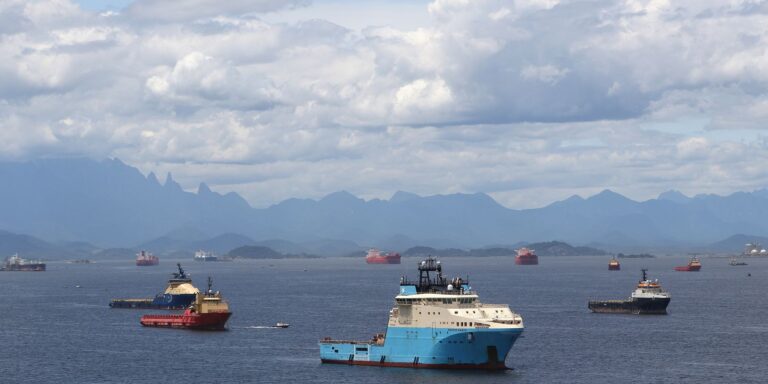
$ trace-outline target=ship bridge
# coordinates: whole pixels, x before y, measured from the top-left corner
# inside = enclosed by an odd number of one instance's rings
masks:
[[[429,257],[418,264],[419,276],[418,281],[413,281],[404,276],[400,280],[400,295],[416,295],[427,294],[450,295],[460,295],[473,294],[469,285],[469,280],[458,277],[450,280],[443,276],[441,262],[435,258]]]

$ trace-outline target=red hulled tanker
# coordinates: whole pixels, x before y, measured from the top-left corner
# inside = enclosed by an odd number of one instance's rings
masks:
[[[369,264],[400,264],[401,258],[400,254],[398,253],[389,252],[383,253],[377,249],[371,247],[368,251],[366,258],[366,262]]]
[[[517,250],[517,254],[515,258],[515,265],[538,265],[538,256],[535,254],[533,249],[529,249],[525,247]]]

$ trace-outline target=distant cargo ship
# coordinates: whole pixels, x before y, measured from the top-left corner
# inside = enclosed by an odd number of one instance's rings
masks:
[[[137,255],[136,264],[138,266],[155,266],[159,264],[159,258],[148,252],[142,249]]]
[[[608,270],[612,271],[616,271],[620,270],[620,264],[618,260],[614,257],[609,261],[608,268]]]
[[[524,247],[517,250],[517,254],[515,258],[515,265],[538,265],[538,256],[535,254],[533,249],[529,249]]]
[[[701,263],[698,257],[695,256],[690,259],[688,264],[684,266],[677,266],[673,269],[676,271],[699,271],[701,268]]]
[[[195,297],[195,301],[187,308],[183,314],[174,315],[151,314],[142,316],[140,322],[142,326],[153,327],[181,328],[203,330],[224,330],[226,322],[232,314],[229,309],[228,303],[224,300],[219,292],[213,292],[212,287],[212,281],[210,277],[208,279],[208,288],[205,293],[198,292]]]
[[[18,256],[18,254],[14,254],[13,256],[6,258],[2,267],[0,267],[0,271],[30,271],[37,272],[46,270],[46,264],[39,261],[35,261],[24,259]]]
[[[369,264],[400,264],[401,260],[401,257],[399,253],[394,253],[390,252],[382,253],[379,249],[372,248],[368,250],[366,257],[366,262]]]
[[[179,272],[173,274],[173,278],[169,279],[167,287],[164,293],[156,295],[154,299],[112,299],[109,306],[113,308],[163,309],[168,309],[175,310],[187,308],[194,300],[199,291],[197,288],[192,285],[192,281],[182,268],[180,264],[176,264]]]
[[[476,293],[469,287],[469,282],[458,277],[451,280],[443,276],[440,262],[430,257],[418,264],[419,281],[410,281],[403,277],[400,283],[400,292],[395,298],[395,307],[390,310],[386,334],[376,334],[371,341],[348,341],[325,338],[319,342],[321,362],[326,363],[357,365],[426,368],[477,369],[506,369],[505,360],[514,343],[524,330],[523,317],[512,311],[507,304],[483,304]]]
[[[628,300],[620,300],[588,301],[588,308],[594,312],[599,313],[615,313],[638,314],[667,314],[666,309],[671,299],[670,294],[662,289],[657,280],[652,281],[647,278],[646,269],[642,269],[642,278]]]
[[[212,252],[208,252],[203,250],[199,250],[195,252],[194,260],[197,261],[203,261],[205,262],[218,261],[218,257]]]

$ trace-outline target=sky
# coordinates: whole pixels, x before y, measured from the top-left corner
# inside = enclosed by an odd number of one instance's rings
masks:
[[[768,116],[768,0],[578,0],[436,0],[432,1],[188,0],[0,0],[0,162],[63,157],[119,158],[145,172],[171,173],[189,191],[204,181],[217,192],[236,191],[258,208],[293,197],[314,199],[342,189],[365,198],[387,198],[400,189],[423,195],[485,192],[510,209],[540,207],[575,194],[588,196],[607,188],[641,201],[673,188],[687,194],[744,192],[768,186],[766,124]]]

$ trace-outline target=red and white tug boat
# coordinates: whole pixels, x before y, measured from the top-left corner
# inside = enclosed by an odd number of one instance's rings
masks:
[[[617,271],[621,269],[619,261],[614,257],[609,261],[608,268],[608,270],[613,271]]]
[[[701,268],[701,263],[698,257],[695,256],[690,259],[689,263],[685,266],[677,266],[673,269],[676,271],[699,271]]]
[[[204,293],[197,293],[196,299],[184,313],[180,315],[151,314],[142,316],[140,322],[143,326],[194,329],[201,330],[224,330],[227,321],[231,315],[227,302],[225,302],[218,291],[213,292],[211,288],[212,282],[209,276],[208,283],[208,290]]]

